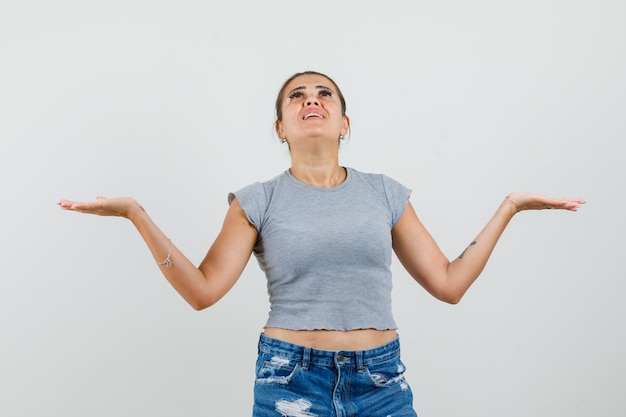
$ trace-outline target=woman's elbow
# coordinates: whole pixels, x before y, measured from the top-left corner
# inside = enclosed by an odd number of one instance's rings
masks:
[[[192,308],[196,311],[200,311],[204,310],[209,307],[210,307],[210,305],[198,303],[189,303]]]
[[[201,311],[206,309],[214,305],[218,300],[211,297],[194,297],[196,298],[186,300],[191,307],[196,311]]]
[[[461,291],[450,289],[445,289],[440,291],[432,294],[433,296],[439,300],[448,304],[455,305],[459,303],[463,297],[465,291]]]
[[[455,297],[449,296],[444,298],[440,298],[440,300],[448,304],[454,305],[458,304],[461,300],[462,299],[462,295],[460,296],[453,296]]]

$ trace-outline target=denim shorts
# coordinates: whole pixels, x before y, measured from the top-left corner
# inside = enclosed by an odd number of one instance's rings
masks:
[[[270,338],[262,334],[260,338],[255,381],[253,417],[407,417],[417,417],[412,405],[413,397],[411,390],[404,377],[405,368],[400,359],[400,346],[398,338],[391,342],[379,347],[363,351],[328,351],[309,348]]]

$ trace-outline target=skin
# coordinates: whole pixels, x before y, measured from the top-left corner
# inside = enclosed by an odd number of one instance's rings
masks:
[[[58,204],[65,210],[104,216],[117,216],[129,219],[141,235],[157,262],[162,262],[170,250],[171,267],[159,266],[166,279],[193,308],[199,310],[212,306],[230,290],[242,273],[252,253],[258,232],[249,222],[237,200],[233,201],[227,212],[220,232],[201,263],[197,267],[174,246],[135,199],[129,197],[113,198],[97,197],[93,202],[79,202],[63,199]],[[533,193],[513,192],[504,198],[491,218],[460,256],[451,261],[445,256],[419,219],[409,201],[403,215],[391,231],[393,248],[399,260],[413,278],[433,296],[447,303],[456,304],[483,270],[499,238],[514,215],[521,211],[551,209],[575,211],[585,202],[578,198],[556,199]],[[346,171],[338,162],[338,139],[347,134],[350,126],[349,118],[342,114],[340,100],[335,92],[336,86],[325,77],[318,75],[303,75],[292,80],[287,86],[282,105],[283,117],[274,125],[278,136],[289,144],[292,160],[291,173],[301,181],[315,187],[334,187],[346,180]],[[312,331],[297,331],[275,328],[265,328],[265,335],[301,345],[326,350],[364,350],[387,343],[397,337],[394,330],[381,331],[370,329],[347,331],[318,330]]]
[[[338,155],[338,141],[340,136],[345,136],[349,129],[349,117],[342,115],[341,105],[334,84],[324,77],[317,75],[305,75],[295,79],[286,86],[282,110],[283,118],[275,124],[276,131],[279,137],[288,143],[291,153],[292,165],[290,169],[295,177],[308,184],[319,187],[333,187],[344,181],[346,177],[345,169],[339,166]],[[306,115],[319,115],[310,117]]]

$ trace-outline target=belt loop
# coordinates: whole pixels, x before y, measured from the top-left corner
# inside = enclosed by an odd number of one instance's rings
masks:
[[[304,370],[308,370],[308,368],[310,361],[310,359],[311,349],[307,347],[304,349],[302,361],[302,367]]]
[[[363,351],[359,351],[355,352],[355,363],[357,371],[362,372],[364,368],[363,363]]]

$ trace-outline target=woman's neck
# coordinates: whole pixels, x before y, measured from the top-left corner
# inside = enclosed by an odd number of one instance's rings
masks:
[[[302,182],[309,185],[322,188],[333,188],[343,183],[347,177],[346,169],[338,164],[338,161],[334,161],[325,163],[293,163],[290,169],[291,174],[297,179]]]

